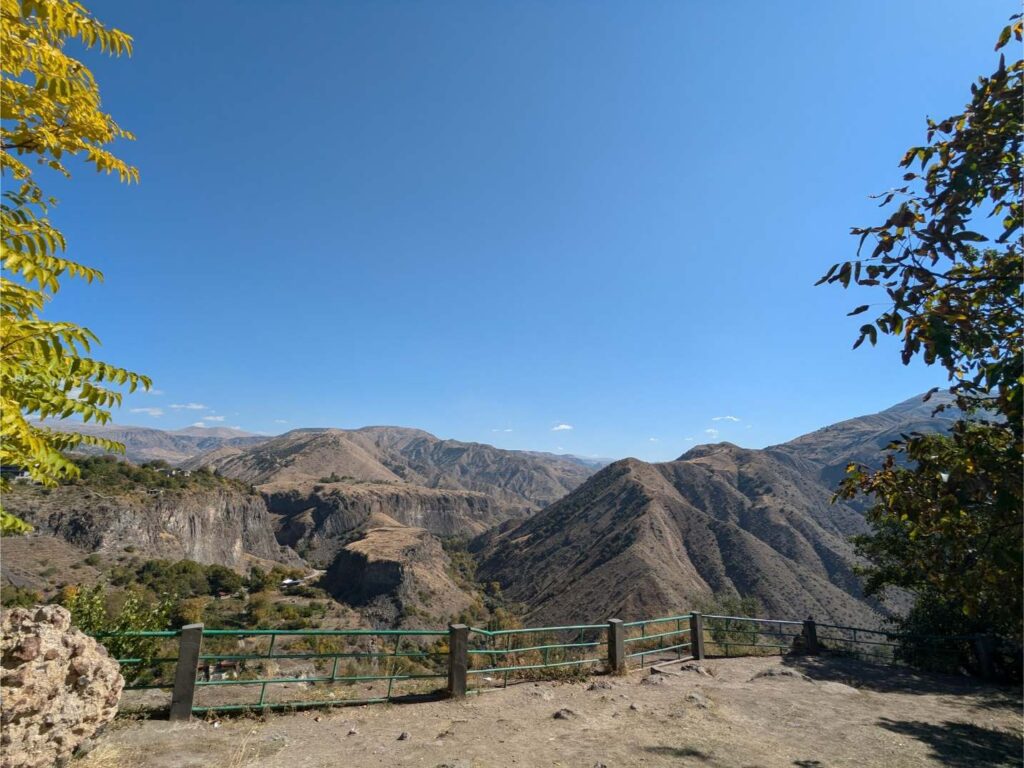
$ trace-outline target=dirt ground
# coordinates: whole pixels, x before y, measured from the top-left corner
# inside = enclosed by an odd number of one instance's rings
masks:
[[[443,700],[269,715],[264,719],[239,717],[172,725],[165,721],[118,721],[98,738],[94,751],[71,764],[77,768],[329,768],[375,766],[417,766],[455,768],[558,766],[569,768],[618,768],[622,766],[736,768],[872,766],[1016,766],[1022,764],[1022,711],[1019,691],[986,686],[960,678],[928,675],[841,659],[764,657],[703,661],[704,671],[668,667],[674,674],[635,672],[624,678],[598,677],[571,683],[524,683],[454,701]]]

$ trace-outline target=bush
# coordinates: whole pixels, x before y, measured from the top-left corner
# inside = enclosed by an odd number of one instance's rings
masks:
[[[202,623],[204,618],[205,611],[210,602],[210,598],[205,596],[184,599],[178,602],[171,614],[171,624],[176,628],[191,624]]]
[[[41,594],[33,590],[12,585],[5,584],[0,589],[0,601],[5,609],[17,607],[28,607],[41,603],[43,599]]]
[[[124,593],[110,593],[102,583],[91,587],[65,587],[58,598],[59,602],[70,611],[73,624],[82,631],[91,635],[132,631],[155,631],[168,629],[171,604],[168,600],[154,602],[148,601],[135,590]],[[101,641],[113,658],[147,658],[153,656],[158,642],[151,638],[127,637],[103,637]]]

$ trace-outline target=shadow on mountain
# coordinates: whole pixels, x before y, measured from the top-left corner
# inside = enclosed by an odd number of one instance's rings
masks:
[[[991,729],[973,724],[949,721],[939,724],[916,721],[896,721],[881,717],[877,723],[882,728],[918,740],[931,748],[931,757],[944,765],[954,768],[971,768],[977,766],[1020,766],[1022,743],[1020,735]]]

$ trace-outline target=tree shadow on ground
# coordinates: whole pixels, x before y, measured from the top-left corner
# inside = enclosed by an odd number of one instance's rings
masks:
[[[903,666],[865,661],[843,656],[820,655],[816,656],[788,655],[781,658],[783,664],[799,671],[815,680],[835,681],[855,687],[884,693],[925,694],[961,697],[972,695],[970,706],[983,709],[1021,708],[1021,695],[1018,689],[990,684],[971,677],[919,671]]]
[[[648,746],[642,748],[646,753],[662,756],[682,758],[692,758],[704,762],[712,760],[711,755],[695,748],[689,747]]]
[[[931,756],[944,765],[954,768],[972,768],[976,766],[1020,766],[1022,753],[1022,740],[1020,735],[987,728],[968,723],[947,721],[939,724],[916,721],[896,721],[882,717],[877,723],[880,727],[918,740],[928,745],[932,751]]]

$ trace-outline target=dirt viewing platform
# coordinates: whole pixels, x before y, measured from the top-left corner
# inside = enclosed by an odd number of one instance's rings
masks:
[[[189,723],[120,719],[97,737],[91,753],[73,763],[78,768],[332,768],[339,766],[425,766],[429,768],[553,767],[592,768],[705,766],[712,768],[879,766],[1021,766],[1022,752],[1021,696],[1016,689],[986,685],[969,678],[930,674],[836,657],[747,657],[699,661],[667,666],[664,672],[638,671],[623,677],[595,676],[564,682],[526,682],[459,700],[438,700],[301,711],[293,713],[198,719]]]

